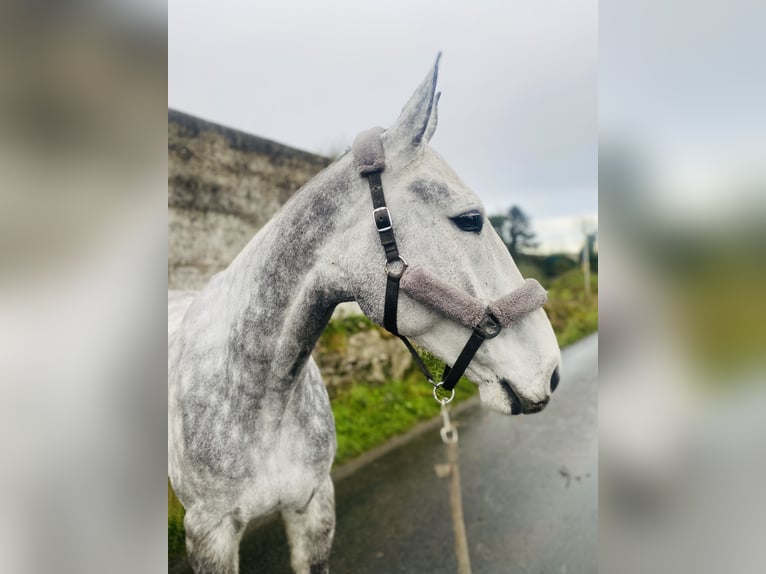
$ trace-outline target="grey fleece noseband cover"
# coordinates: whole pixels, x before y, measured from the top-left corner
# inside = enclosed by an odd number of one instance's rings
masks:
[[[414,266],[409,268],[403,273],[400,283],[401,289],[411,297],[452,320],[470,329],[475,328],[489,310],[503,327],[507,327],[521,318],[545,304],[547,297],[545,289],[535,279],[526,279],[521,287],[487,305],[478,299],[442,281],[424,269]]]
[[[503,327],[507,327],[546,303],[547,295],[543,287],[535,279],[526,279],[521,287],[487,305],[478,299],[451,285],[444,282],[423,268],[417,267],[407,267],[400,278],[401,289],[411,297],[456,322],[470,329],[476,327],[488,311],[494,315]],[[380,136],[384,129],[377,127],[363,131],[356,137],[352,146],[355,167],[362,177],[377,171],[383,171],[385,167],[385,157],[383,145]]]

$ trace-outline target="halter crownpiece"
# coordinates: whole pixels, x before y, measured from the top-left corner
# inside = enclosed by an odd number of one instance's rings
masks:
[[[386,255],[385,269],[387,278],[384,313],[384,327],[402,340],[414,358],[416,363],[434,388],[434,398],[444,405],[451,401],[454,396],[454,388],[484,341],[496,337],[503,327],[507,327],[539,308],[546,302],[547,294],[543,287],[534,279],[526,279],[521,287],[488,304],[443,281],[422,267],[408,267],[406,260],[400,255],[396,242],[391,215],[386,204],[380,174],[385,168],[385,156],[381,138],[382,128],[372,128],[359,134],[352,145],[355,166],[360,175],[368,179],[373,207],[373,219]],[[451,368],[445,364],[442,381],[438,383],[407,338],[398,333],[397,324],[398,296],[400,288],[411,297],[461,325],[473,330],[471,336]],[[439,387],[449,391],[450,395],[444,398],[437,395]]]

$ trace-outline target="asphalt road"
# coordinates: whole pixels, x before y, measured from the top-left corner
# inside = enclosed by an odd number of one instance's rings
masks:
[[[562,381],[547,409],[540,414],[508,418],[478,406],[465,411],[458,419],[460,430],[460,459],[464,510],[473,574],[507,573],[560,574],[597,572],[597,402],[598,338],[595,334],[563,350]],[[433,466],[446,460],[446,452],[436,431],[432,431],[391,452],[336,484],[337,528],[331,563],[332,574],[404,574],[456,572],[456,563],[448,494],[449,478],[437,478]],[[241,573],[291,574],[288,547],[281,521],[274,521],[248,534],[241,545]]]

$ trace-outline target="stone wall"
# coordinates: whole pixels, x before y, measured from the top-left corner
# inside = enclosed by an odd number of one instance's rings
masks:
[[[168,118],[168,219],[169,223],[168,276],[169,289],[201,289],[215,272],[224,269],[254,235],[299,188],[330,163],[329,159],[209,122],[169,109]]]
[[[419,373],[408,351],[398,338],[360,316],[349,316],[344,319],[335,318],[320,338],[312,354],[317,362],[332,399],[338,391],[357,383],[380,385],[392,380],[405,380],[415,372]]]

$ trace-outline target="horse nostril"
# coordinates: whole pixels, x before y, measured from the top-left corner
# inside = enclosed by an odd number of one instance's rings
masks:
[[[560,381],[559,367],[557,366],[554,371],[551,377],[550,388],[552,393],[553,392],[554,392],[558,386]]]

